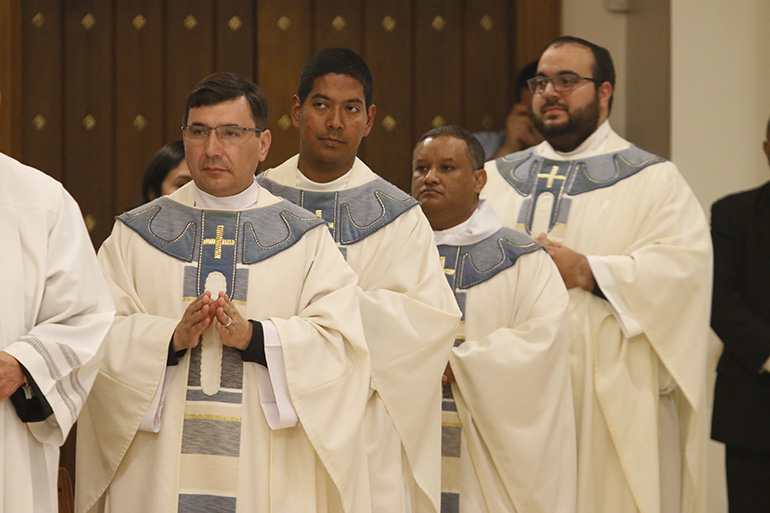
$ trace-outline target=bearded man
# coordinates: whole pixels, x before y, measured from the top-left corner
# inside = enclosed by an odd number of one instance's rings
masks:
[[[489,180],[481,195],[489,200],[505,224],[535,236],[549,251],[570,293],[571,367],[578,439],[578,512],[696,512],[705,510],[705,463],[708,419],[706,381],[707,338],[712,278],[712,251],[704,212],[674,164],[637,147],[614,132],[608,122],[616,76],[609,51],[583,39],[565,36],[548,44],[538,63],[537,75],[528,82],[533,95],[533,121],[546,140],[541,145],[486,163]]]

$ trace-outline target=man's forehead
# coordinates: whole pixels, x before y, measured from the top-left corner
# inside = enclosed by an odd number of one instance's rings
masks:
[[[578,44],[565,43],[557,46],[552,46],[545,50],[539,60],[538,65],[537,74],[550,76],[561,73],[573,73],[583,76],[591,76],[595,61],[591,50]]]
[[[313,86],[309,94],[310,98],[320,98],[340,100],[339,96],[344,95],[344,98],[340,101],[364,103],[364,85],[354,77],[350,75],[333,73],[327,73],[317,77],[313,80]]]
[[[439,159],[446,161],[453,160],[461,160],[467,153],[467,146],[464,140],[450,135],[442,135],[435,137],[430,137],[421,142],[417,148],[415,154],[415,158],[424,157],[423,153],[430,149],[435,151],[438,155]]]
[[[232,118],[238,120],[243,120],[241,118],[252,119],[252,114],[250,105],[245,97],[242,96],[235,99],[227,100],[218,103],[207,105],[203,105],[190,108],[188,112],[188,122],[192,119],[199,119],[215,117],[216,118]]]

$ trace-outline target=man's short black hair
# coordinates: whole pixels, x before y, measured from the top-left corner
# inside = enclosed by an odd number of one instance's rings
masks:
[[[364,60],[357,54],[350,49],[336,47],[323,50],[314,55],[305,66],[301,74],[297,95],[302,106],[313,87],[315,79],[330,73],[334,74],[347,75],[357,80],[363,87],[366,109],[372,105],[373,81],[369,69]]]
[[[259,87],[251,81],[245,79],[234,73],[221,72],[210,75],[197,84],[188,97],[182,122],[186,126],[190,109],[205,106],[215,105],[223,102],[245,97],[250,107],[256,128],[268,128],[268,103],[266,98]]]
[[[596,89],[604,82],[609,82],[612,87],[612,94],[609,100],[608,107],[608,114],[611,110],[615,87],[615,82],[616,78],[614,66],[610,53],[607,49],[581,38],[570,36],[561,36],[548,43],[545,49],[561,46],[565,44],[574,44],[588,49],[592,52],[594,59],[594,65],[592,70],[593,76],[587,78],[593,78],[601,82],[595,84]]]
[[[415,145],[415,150],[420,143],[429,138],[435,138],[444,136],[451,137],[465,141],[469,159],[474,171],[484,168],[485,154],[483,147],[477,138],[470,132],[460,127],[451,125],[446,125],[433,128],[421,136]]]

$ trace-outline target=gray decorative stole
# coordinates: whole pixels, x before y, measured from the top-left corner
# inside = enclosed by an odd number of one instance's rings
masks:
[[[527,236],[508,228],[502,228],[489,237],[477,243],[466,246],[439,245],[438,250],[445,275],[453,291],[462,316],[454,346],[460,346],[465,340],[466,295],[467,290],[492,278],[501,272],[513,266],[520,256],[542,249],[540,244]],[[442,488],[441,513],[458,513],[460,501],[459,488],[460,472],[461,426],[451,385],[443,385],[442,414]]]
[[[389,224],[403,213],[418,205],[418,202],[401,190],[379,177],[372,181],[354,188],[332,192],[316,192],[282,185],[267,178],[263,175],[258,175],[258,183],[272,193],[285,199],[315,214],[326,222],[331,234],[344,256],[346,256],[346,246],[360,241]]]
[[[246,306],[249,274],[249,265],[265,260],[292,246],[309,230],[324,223],[289,202],[284,201],[265,207],[242,211],[222,211],[198,209],[182,205],[167,198],[161,198],[117,217],[156,249],[187,264],[184,268],[183,300],[188,303],[208,290],[214,299],[222,290],[241,308]],[[201,343],[190,351],[187,391],[181,447],[179,491],[179,512],[235,512],[236,508],[242,413],[243,365],[239,351],[223,345],[214,327],[204,333]]]
[[[551,212],[547,231],[549,232],[558,224],[567,225],[572,196],[611,186],[641,171],[646,167],[665,161],[662,157],[656,156],[633,145],[623,151],[588,158],[569,161],[551,160],[535,154],[532,148],[496,159],[497,167],[502,177],[522,196],[526,198],[522,203],[517,220],[517,225],[531,235],[534,215],[539,201],[546,197],[551,203]]]

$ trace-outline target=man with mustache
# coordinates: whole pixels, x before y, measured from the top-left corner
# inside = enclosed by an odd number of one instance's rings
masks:
[[[356,155],[360,142],[370,132],[376,111],[372,99],[372,80],[368,67],[360,56],[348,49],[332,48],[316,53],[305,66],[292,105],[292,119],[300,134],[300,153],[258,177],[260,185],[323,218],[348,263],[359,276],[359,300],[367,345],[371,354],[371,382],[364,423],[373,511],[380,513],[437,513],[440,500],[440,379],[448,358],[460,314],[443,274],[429,224],[415,200],[375,174]]]
[[[118,217],[112,233],[99,251],[99,260],[118,312],[105,341],[105,358],[78,428],[76,511],[165,513],[170,511],[356,513],[370,511],[362,424],[369,379],[369,363],[358,307],[356,277],[340,255],[321,220],[257,185],[254,172],[268,154],[272,136],[267,128],[267,100],[256,85],[232,73],[217,73],[201,81],[188,96],[182,129],[186,160],[194,182]]]
[[[615,134],[608,121],[616,75],[608,50],[582,39],[566,36],[549,43],[540,58],[537,75],[529,83],[533,94],[533,120],[546,141],[535,147],[487,163],[489,182],[482,192],[507,225],[529,233],[545,245],[557,266],[570,293],[572,352],[571,366],[578,438],[578,513],[631,512],[656,513],[704,511],[707,424],[706,355],[712,275],[712,250],[703,210],[673,163],[642,150]]]

